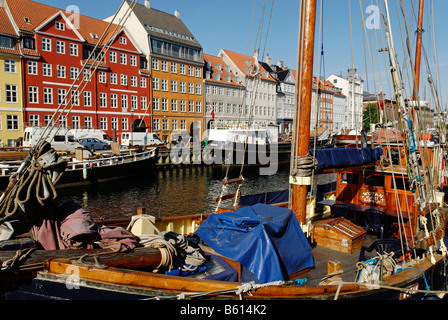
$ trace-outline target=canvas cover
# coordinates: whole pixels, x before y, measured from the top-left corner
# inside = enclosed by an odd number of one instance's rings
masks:
[[[371,163],[375,163],[383,154],[383,149],[378,147],[374,148],[367,147],[369,148],[342,148],[320,149],[315,149],[315,157],[318,162],[316,170],[319,171],[326,169],[337,168],[341,168],[365,165]],[[314,150],[310,150],[310,154],[314,154]]]
[[[248,269],[263,283],[288,279],[289,275],[315,265],[314,264],[309,244],[301,229],[296,217],[290,209],[271,206],[264,204],[256,204],[256,205],[244,207],[234,212],[229,212],[218,214],[213,214],[201,224],[196,233],[206,244],[220,254],[237,261]]]

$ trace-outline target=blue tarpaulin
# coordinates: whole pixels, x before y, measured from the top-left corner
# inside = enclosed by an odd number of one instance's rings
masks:
[[[317,171],[334,168],[342,168],[346,167],[359,166],[371,163],[375,163],[380,158],[383,153],[382,148],[376,147],[378,148],[342,148],[320,149],[315,149],[315,156],[318,162],[317,167]],[[311,150],[309,154],[314,155],[314,150]]]
[[[297,220],[290,209],[271,206],[263,204],[257,204],[252,206],[244,207],[234,212],[229,212],[218,214],[213,214],[201,224],[196,233],[207,245],[220,254],[237,261],[248,269],[263,283],[288,279],[288,275],[314,266],[311,249],[306,238],[303,233]]]

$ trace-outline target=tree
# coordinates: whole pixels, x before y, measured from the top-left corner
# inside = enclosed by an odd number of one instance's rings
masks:
[[[377,104],[369,104],[366,108],[363,113],[363,128],[369,130],[370,128],[370,124],[376,124],[380,122],[380,113],[378,109]]]

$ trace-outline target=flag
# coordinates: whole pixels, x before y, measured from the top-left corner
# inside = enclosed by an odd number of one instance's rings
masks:
[[[213,109],[212,104],[208,104],[210,105],[210,111],[212,118],[213,122],[215,119],[215,114]]]

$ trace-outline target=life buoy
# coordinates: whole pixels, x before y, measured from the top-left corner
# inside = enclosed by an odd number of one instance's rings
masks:
[[[89,166],[91,170],[93,167],[93,162],[90,162]]]

